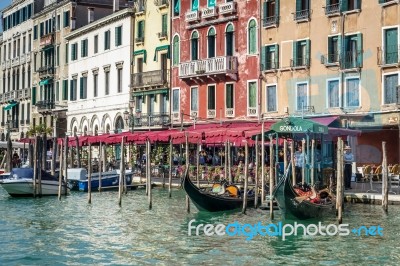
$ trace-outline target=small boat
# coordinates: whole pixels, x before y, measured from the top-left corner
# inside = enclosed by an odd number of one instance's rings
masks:
[[[302,219],[319,218],[335,214],[335,205],[333,201],[328,201],[324,203],[314,203],[309,200],[305,199],[301,200],[301,196],[296,192],[291,183],[291,179],[288,171],[286,171],[285,175],[281,178],[276,187],[274,191],[274,197],[277,202],[279,207],[284,214],[291,216],[295,218]]]
[[[72,190],[77,190],[85,192],[89,191],[88,190],[88,179],[87,172],[85,168],[72,168],[68,170],[68,182]],[[109,187],[118,186],[119,182],[119,170],[112,170],[114,171],[102,172],[101,175],[101,186],[104,188]],[[100,180],[99,177],[99,173],[92,173],[91,180],[91,187],[92,191],[97,190],[99,187]],[[132,182],[132,178],[133,172],[126,171],[125,176],[127,184],[129,184]]]
[[[195,205],[199,210],[203,210],[211,212],[224,211],[238,209],[243,207],[243,199],[240,195],[239,189],[233,185],[227,186],[222,188],[222,190],[218,188],[218,185],[213,186],[212,190],[208,191],[205,189],[201,189],[196,186],[192,182],[189,177],[188,171],[187,170],[183,180],[183,187],[189,197]],[[250,207],[254,206],[255,198],[254,194],[252,195],[248,195],[247,200],[247,206]]]
[[[24,197],[33,196],[33,175],[34,173],[33,168],[14,168],[10,173],[10,177],[3,179],[0,183],[4,190],[8,191],[8,194],[14,197]],[[58,195],[59,185],[59,181],[57,177],[53,176],[46,172],[47,171],[42,170],[41,175],[41,195],[44,196],[54,195]],[[62,189],[61,193],[65,194],[65,189],[68,189],[66,185],[62,185]]]

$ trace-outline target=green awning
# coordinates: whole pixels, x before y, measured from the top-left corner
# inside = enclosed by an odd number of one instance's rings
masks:
[[[134,51],[133,55],[135,56],[139,55],[143,55],[143,59],[144,63],[146,63],[147,55],[147,53],[145,49],[140,50]]]
[[[158,61],[158,52],[166,50],[167,52],[167,58],[170,59],[170,45],[164,45],[156,47],[154,57],[154,61]]]
[[[275,123],[271,126],[271,130],[272,130],[279,134],[280,133],[314,133],[327,134],[328,132],[328,127],[326,126],[310,120],[294,117],[286,117],[280,121]]]
[[[46,85],[48,85],[52,79],[50,78],[42,80],[39,82],[40,87],[41,86]]]
[[[11,103],[3,108],[5,111],[11,110],[12,108],[18,104],[18,102],[15,102]]]
[[[134,92],[133,95],[134,97],[147,95],[158,94],[168,94],[169,89],[159,89],[155,90],[143,91],[138,92]]]

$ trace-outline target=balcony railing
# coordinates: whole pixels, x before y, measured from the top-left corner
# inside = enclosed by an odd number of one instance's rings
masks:
[[[350,51],[343,53],[341,60],[341,68],[344,69],[358,68],[362,67],[362,51],[360,50],[356,50],[354,51]]]
[[[141,13],[144,13],[146,9],[146,5],[144,0],[137,0],[137,2],[136,0],[134,4],[135,8],[135,11],[137,15]]]
[[[216,110],[214,109],[208,109],[207,112],[207,118],[215,118],[216,116]]]
[[[19,126],[18,121],[19,120],[14,121],[10,121],[6,123],[8,123],[10,124],[6,126],[9,126],[10,131],[18,131]]]
[[[329,16],[330,15],[335,15],[340,13],[340,7],[339,3],[334,4],[328,5],[325,8],[325,14]]]
[[[226,108],[225,111],[225,116],[228,117],[234,117],[235,111],[234,113],[234,108]]]
[[[217,16],[217,11],[216,7],[207,7],[202,9],[202,18],[212,18]]]
[[[180,121],[180,113],[178,112],[173,112],[171,116],[173,122],[174,121]]]
[[[144,37],[136,37],[135,39],[135,43],[138,44],[143,44],[144,42]]]
[[[25,54],[21,54],[20,59],[20,64],[24,64],[26,60],[26,58]]]
[[[169,113],[140,113],[140,115],[136,114],[134,118],[134,126],[135,128],[144,127],[148,127],[165,126],[169,124],[170,124],[170,117]]]
[[[383,47],[379,47],[377,48],[378,52],[378,65],[382,66],[383,65],[387,65],[398,64],[399,62],[399,54],[400,46],[395,45],[393,46],[388,46],[390,45]]]
[[[50,34],[45,35],[40,38],[40,46],[45,46],[53,44],[54,41],[53,34],[54,33],[50,33]]]
[[[29,99],[31,95],[31,93],[30,88],[26,88],[24,89],[23,89],[7,92],[0,94],[0,103],[4,103],[10,101],[16,101],[20,100]]]
[[[36,102],[36,106],[39,112],[42,111],[48,111],[54,109],[54,101],[48,100],[42,100],[44,101],[40,101]]]
[[[16,57],[12,59],[11,66],[14,67],[19,65],[20,63],[19,57]]]
[[[43,79],[41,78],[51,77],[55,74],[54,71],[55,70],[53,66],[42,66],[44,67],[40,67],[37,72],[39,73],[39,78]]]
[[[6,69],[6,61],[2,61],[1,66],[3,71],[4,70]]]
[[[221,56],[223,57],[218,57],[181,63],[179,67],[179,77],[183,78],[188,77],[195,76],[199,76],[213,74],[237,73],[237,57],[233,56]]]
[[[269,27],[276,26],[279,22],[279,16],[275,15],[273,16],[271,16],[263,19],[263,27]]]
[[[31,53],[29,52],[27,53],[26,54],[26,61],[28,64],[31,60]]]
[[[294,17],[294,20],[299,22],[302,21],[308,21],[310,17],[310,11],[311,10],[308,9],[299,11],[293,13]]]
[[[278,60],[268,60],[263,63],[263,70],[275,70],[279,68],[279,65]]]
[[[6,68],[11,68],[11,60],[7,60],[6,63]]]
[[[134,87],[141,87],[152,86],[163,85],[167,83],[168,83],[169,77],[169,71],[167,70],[157,70],[155,71],[151,71],[139,73],[136,73],[131,75],[131,86]]]
[[[309,57],[305,56],[300,57],[291,59],[291,67],[294,68],[308,68],[310,65],[310,61]]]
[[[154,4],[158,7],[160,8],[163,7],[167,7],[169,4],[169,0],[154,0]]]
[[[338,53],[333,53],[331,54],[322,55],[321,58],[321,63],[325,65],[338,65],[340,61],[340,54]]]
[[[188,11],[185,15],[185,21],[188,22],[198,21],[200,19],[199,12],[197,11]]]
[[[159,39],[167,39],[168,35],[167,31],[162,31],[157,33]]]
[[[236,3],[234,2],[227,2],[229,3],[224,3],[219,5],[219,13],[224,15],[227,14],[231,14],[236,13]]]
[[[257,114],[257,107],[248,107],[247,113],[248,111],[248,116],[256,116]]]

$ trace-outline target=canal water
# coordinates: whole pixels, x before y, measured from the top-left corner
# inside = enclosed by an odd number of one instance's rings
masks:
[[[185,193],[181,190],[173,190],[173,197],[169,200],[167,190],[153,189],[153,209],[148,211],[145,190],[130,191],[123,197],[122,208],[118,207],[117,192],[94,193],[91,205],[87,204],[87,193],[74,193],[58,202],[57,197],[36,198],[11,198],[0,187],[0,265],[158,265],[334,265],[397,265],[400,258],[400,206],[389,206],[389,215],[384,215],[380,206],[368,205],[346,205],[344,220],[352,229],[362,226],[382,226],[384,236],[367,236],[354,233],[344,236],[290,236],[285,239],[275,236],[256,236],[251,240],[246,240],[246,236],[213,235],[207,237],[203,232],[197,237],[195,228],[188,237],[188,223],[195,218],[193,225],[209,223],[215,225],[221,223],[226,225],[236,222],[240,224],[274,223],[293,224],[294,221],[286,220],[277,212],[274,222],[269,220],[267,211],[249,209],[246,215],[236,212],[214,214],[198,211],[192,204],[190,215],[185,212]],[[323,225],[335,224],[334,218],[322,220]],[[300,222],[305,225],[318,224],[318,221]]]

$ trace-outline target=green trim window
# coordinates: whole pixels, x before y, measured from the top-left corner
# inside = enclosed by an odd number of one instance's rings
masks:
[[[293,42],[293,58],[291,62],[291,66],[294,67],[309,67],[310,65],[310,40],[300,40],[302,41],[297,41]]]
[[[191,36],[191,60],[198,60],[199,48],[199,36],[197,31],[194,31]]]
[[[234,48],[234,27],[232,23],[230,23],[226,28],[225,36],[226,56],[233,56]]]
[[[56,81],[55,96],[55,101],[57,101],[57,103],[60,99],[59,95],[60,97],[59,88],[59,81]]]
[[[232,83],[227,83],[225,86],[225,108],[228,109],[234,109],[234,84]]]
[[[173,58],[172,62],[174,66],[177,66],[179,64],[180,60],[180,44],[179,37],[180,36],[176,35],[173,40]]]
[[[66,28],[64,27],[69,27],[70,25],[70,11],[67,11],[63,12],[63,27]]]
[[[209,85],[207,88],[207,109],[215,112],[216,108],[216,89],[215,85]]]
[[[331,15],[340,14],[340,0],[326,0],[325,13],[327,15]]]
[[[257,24],[255,19],[253,19],[249,21],[248,28],[248,54],[256,54],[257,52]]]
[[[270,85],[266,86],[266,111],[269,112],[276,112],[277,110],[277,86],[275,85]]]
[[[345,98],[345,107],[359,107],[360,105],[360,79],[357,77],[354,77],[346,79]]]
[[[32,87],[31,95],[31,99],[32,105],[36,105],[37,98],[36,93],[36,87]]]
[[[192,87],[190,90],[190,111],[196,111],[200,110],[198,108],[199,105],[198,100],[198,87]]]
[[[332,36],[328,37],[328,53],[325,60],[325,64],[331,64],[338,63],[339,61],[340,50],[341,42],[341,36],[339,35],[335,36]]]
[[[340,107],[340,92],[339,88],[340,84],[339,79],[335,79],[333,80],[328,80],[327,83],[327,107],[330,108],[336,108]]]
[[[247,98],[248,109],[253,109],[253,110],[257,108],[257,83],[256,81],[252,81],[248,83],[248,100]],[[254,115],[257,113],[255,112],[249,112],[249,115]]]
[[[194,11],[198,11],[199,7],[199,0],[191,0],[191,10]]]
[[[216,5],[216,0],[209,0],[206,2],[208,2],[207,6],[210,7],[215,7]]]
[[[88,77],[84,76],[80,78],[80,99],[87,99],[87,78]]]
[[[137,27],[137,42],[142,42],[144,41],[145,29],[145,21],[143,20],[139,21],[138,20]]]
[[[359,34],[349,35],[345,36],[344,43],[344,51],[342,54],[342,69],[361,68],[363,64],[362,37],[362,33],[357,33]]]
[[[71,46],[71,61],[77,60],[78,56],[78,45],[77,43],[73,43]]]
[[[384,45],[383,52],[383,64],[394,64],[399,62],[398,59],[398,53],[399,49],[398,42],[398,27],[394,28],[384,29],[383,34]]]
[[[76,101],[77,99],[77,79],[76,77],[74,78],[70,81],[70,92],[69,97],[70,95],[70,101]]]
[[[174,1],[173,4],[173,16],[175,17],[180,15],[180,0],[172,0]]]
[[[299,111],[303,110],[307,105],[308,107],[308,83],[297,83],[296,86],[296,110]]]
[[[207,38],[208,50],[208,58],[214,58],[216,55],[216,37],[215,30],[213,27],[209,29]]]
[[[93,93],[94,97],[98,97],[98,73],[96,72],[94,73],[93,74]]]
[[[278,69],[279,67],[279,44],[274,44],[276,45],[272,45],[264,46],[262,50],[261,51],[261,69],[263,70],[267,70]]]
[[[398,90],[397,86],[399,85],[399,74],[395,73],[397,74],[392,74],[384,75],[383,82],[384,80],[384,96],[383,103],[386,104],[399,104],[400,102],[400,98],[399,100],[400,95],[398,95]]]
[[[310,19],[310,0],[296,0],[296,11],[294,14],[294,20],[299,22],[300,21],[305,21]]]
[[[161,18],[162,22],[161,35],[163,36],[167,36],[168,34],[168,14],[162,14]]]
[[[360,10],[361,8],[361,0],[341,0],[340,3],[340,10],[343,12],[355,10]]]
[[[270,0],[268,1],[263,2],[263,27],[270,27],[277,26],[279,23],[280,0]]]
[[[106,71],[105,72],[105,95],[109,95],[110,91],[110,71],[108,70]]]
[[[94,45],[94,54],[97,54],[98,52],[98,35],[95,35],[94,38],[94,43],[93,41]]]
[[[110,48],[110,30],[106,31],[104,33],[104,50],[109,50]]]
[[[115,45],[116,47],[122,45],[122,26],[119,26],[115,28]]]
[[[86,40],[81,40],[81,57],[84,58],[82,57],[87,57],[88,55],[88,39],[84,39]]]

